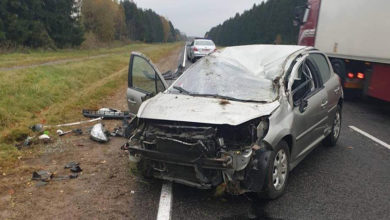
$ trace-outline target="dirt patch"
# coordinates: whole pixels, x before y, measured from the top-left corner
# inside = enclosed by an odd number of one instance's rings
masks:
[[[221,99],[219,102],[220,105],[225,105],[230,104],[230,101],[229,100]]]
[[[0,174],[0,219],[155,219],[160,189],[160,181],[146,180],[137,175],[137,171],[129,162],[127,153],[120,150],[120,146],[127,141],[123,138],[111,138],[110,143],[100,144],[90,140],[88,134],[80,136],[65,136],[50,144],[40,146],[37,150],[41,152],[40,156],[35,158],[20,158],[21,162],[19,167],[9,173]],[[83,170],[76,179],[71,179],[52,181],[43,186],[36,186],[36,182],[31,180],[32,171],[47,170],[58,175],[68,175],[70,171],[63,166],[71,161],[79,162]],[[126,81],[122,85],[118,85],[118,92],[101,102],[101,106],[122,109],[127,109],[126,96]],[[162,73],[170,69],[175,70],[177,66],[180,48],[156,63]],[[107,129],[111,130],[116,126],[121,124],[121,121],[104,121]]]

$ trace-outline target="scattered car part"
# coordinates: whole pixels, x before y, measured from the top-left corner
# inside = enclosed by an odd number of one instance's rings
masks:
[[[41,124],[36,124],[32,126],[31,125],[30,129],[35,132],[39,132],[42,131],[44,126]]]
[[[97,123],[99,124],[95,124],[92,128],[90,134],[91,139],[98,142],[104,143],[109,141],[109,139],[105,132],[105,131],[104,127],[102,123]]]
[[[59,129],[55,132],[60,136],[64,136],[63,135],[73,132],[71,131],[67,131],[65,132]]]
[[[71,167],[70,170],[71,172],[76,173],[82,172],[82,170],[80,166],[78,165]]]
[[[56,125],[48,125],[36,124],[30,127],[32,131],[39,132],[43,130],[43,128],[63,127],[73,126],[75,125],[79,125],[87,123],[95,122],[103,119],[104,118],[100,117],[98,118],[97,118],[85,121],[81,121],[69,123]]]
[[[34,171],[32,175],[32,180],[42,181],[47,182],[49,182],[53,176],[54,175],[50,172],[46,170],[41,170],[39,171]]]
[[[80,166],[78,165],[81,165],[77,162],[72,161],[72,162],[67,163],[64,167],[64,169],[70,169],[71,172],[76,173],[81,172],[82,170]]]
[[[82,129],[77,129],[66,131],[64,132],[63,130],[59,129],[55,132],[60,136],[63,136],[70,133],[73,133],[77,135],[81,135],[83,133]]]
[[[131,116],[128,111],[125,111],[123,112],[120,110],[109,108],[102,108],[98,110],[93,110],[83,109],[82,112],[83,116],[89,118],[96,118],[101,117],[104,119],[126,119],[131,118]]]
[[[79,174],[77,173],[73,173],[69,175],[69,177],[70,179],[74,179],[78,177]]]
[[[48,143],[51,139],[50,136],[46,134],[43,134],[39,136],[38,139],[41,140],[46,143],[47,141]]]
[[[68,163],[64,166],[64,169],[69,169],[75,166],[79,166],[79,163],[73,161]]]

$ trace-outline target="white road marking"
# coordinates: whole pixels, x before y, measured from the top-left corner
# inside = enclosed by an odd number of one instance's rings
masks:
[[[184,68],[186,64],[186,50],[187,46],[186,45],[184,51],[183,64],[182,63],[183,68]]]
[[[389,149],[390,151],[390,145],[383,141],[377,138],[362,130],[354,126],[350,126],[348,127],[359,133],[367,137],[368,138],[369,138],[375,142]]]
[[[172,183],[167,181],[165,182],[164,182],[162,186],[159,204],[158,212],[157,216],[157,220],[169,220],[171,219],[171,215],[172,195]]]

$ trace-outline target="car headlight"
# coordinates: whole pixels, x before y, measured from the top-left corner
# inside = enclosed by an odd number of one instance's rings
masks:
[[[108,138],[105,132],[103,125],[100,123],[96,124],[95,124],[92,129],[90,134],[92,139],[99,142],[107,142],[108,140]]]

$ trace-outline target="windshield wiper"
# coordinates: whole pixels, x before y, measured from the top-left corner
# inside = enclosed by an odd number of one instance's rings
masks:
[[[183,94],[191,95],[191,93],[183,88],[178,86],[173,86],[173,88],[179,91],[181,92],[179,93],[185,93]]]
[[[243,102],[250,102],[263,103],[267,103],[264,101],[250,100],[234,98],[235,97],[226,96],[215,94],[190,94],[194,96],[207,97],[211,97],[223,99],[234,101]]]
[[[192,93],[188,91],[181,87],[177,86],[173,86],[173,88],[187,95],[202,97],[211,97],[223,99],[234,101],[245,102],[265,103],[267,102],[265,101],[250,100],[242,99],[238,99],[233,97],[220,95],[216,94],[206,94]]]

